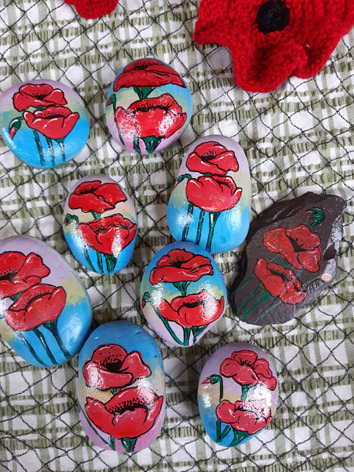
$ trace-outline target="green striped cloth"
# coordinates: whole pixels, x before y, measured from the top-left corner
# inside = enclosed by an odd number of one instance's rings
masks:
[[[354,143],[352,134],[354,117],[354,32],[342,40],[321,73],[311,80],[290,79],[278,90],[269,94],[248,94],[235,87],[230,56],[227,50],[216,45],[197,47],[192,38],[199,2],[195,0],[121,0],[113,15],[88,21],[77,16],[73,8],[59,0],[2,0],[0,7],[0,92],[19,82],[41,78],[58,80],[76,89],[85,101],[91,122],[90,140],[80,156],[57,170],[34,170],[19,162],[0,140],[0,238],[21,234],[39,238],[56,248],[75,269],[87,288],[94,308],[94,327],[110,320],[127,319],[147,328],[139,308],[139,284],[146,265],[157,250],[172,241],[166,222],[167,205],[172,186],[186,148],[200,135],[223,134],[233,138],[245,149],[252,173],[252,219],[276,200],[295,197],[309,191],[340,195],[348,202],[344,217],[344,232],[336,281],[313,305],[303,310],[288,324],[256,328],[237,320],[229,308],[223,319],[195,347],[185,350],[172,348],[157,338],[164,361],[167,396],[166,418],[161,434],[150,448],[130,456],[100,449],[88,441],[80,425],[75,397],[77,357],[63,366],[51,369],[35,368],[22,361],[6,343],[0,342],[0,471],[22,472],[111,471],[218,471],[271,472],[290,471],[333,472],[354,471],[353,447],[354,429],[353,393],[354,383],[353,297],[354,293],[353,244]],[[198,413],[197,388],[200,370],[215,349],[231,341],[247,341],[261,347],[273,360],[279,376],[280,394],[278,410],[272,423],[255,438],[238,448],[228,449],[216,445],[206,436]],[[109,138],[104,116],[105,96],[116,72],[132,60],[153,55],[173,66],[185,78],[193,95],[194,115],[190,126],[181,139],[165,152],[141,158],[122,150]],[[136,250],[128,267],[115,276],[96,275],[80,266],[68,250],[61,231],[63,205],[69,190],[77,179],[92,173],[104,173],[121,183],[132,197],[138,212],[139,231]],[[228,285],[232,283],[237,271],[240,251],[215,256]]]

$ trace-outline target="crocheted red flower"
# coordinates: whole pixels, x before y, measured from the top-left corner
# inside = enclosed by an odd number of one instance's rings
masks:
[[[236,84],[244,90],[255,92],[267,92],[275,89],[289,76],[294,75],[300,78],[308,78],[320,71],[342,36],[348,33],[354,23],[354,2],[350,0],[327,1],[323,0],[248,0],[247,2],[239,0],[202,0],[199,10],[199,19],[196,25],[194,39],[199,44],[218,43],[230,49],[233,59]]]
[[[101,16],[110,14],[116,7],[118,3],[118,0],[64,0],[67,4],[75,6],[78,14],[87,19],[93,19],[101,17]]]

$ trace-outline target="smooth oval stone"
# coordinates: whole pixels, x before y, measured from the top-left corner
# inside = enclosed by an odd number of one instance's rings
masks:
[[[90,175],[79,180],[69,194],[65,204],[63,219],[63,229],[65,238],[70,249],[78,261],[90,270],[101,274],[115,273],[125,267],[130,261],[134,248],[137,235],[137,220],[134,206],[129,196],[121,186],[110,178],[103,175]]]
[[[198,402],[200,415],[206,432],[214,442],[226,447],[238,446],[246,442],[268,425],[274,416],[278,400],[278,384],[276,372],[272,363],[263,351],[256,347],[246,343],[232,343],[219,349],[209,358],[201,372],[198,390]]]
[[[308,192],[296,198],[275,203],[263,212],[252,225],[249,232],[240,265],[240,269],[232,287],[232,297],[233,307],[239,319],[249,324],[262,325],[284,323],[293,318],[298,310],[313,303],[323,290],[330,286],[336,275],[338,254],[343,233],[342,216],[346,206],[345,200],[338,196]]]
[[[126,321],[115,321],[100,326],[89,336],[80,353],[78,367],[77,394],[80,420],[87,435],[95,444],[104,448],[127,453],[136,452],[150,446],[160,432],[165,417],[165,387],[162,358],[158,346],[152,337],[142,328]]]
[[[15,85],[4,92],[0,97],[0,131],[6,143],[12,152],[22,161],[31,166],[39,168],[53,168],[63,164],[76,156],[83,148],[88,140],[89,132],[89,122],[83,101],[79,95],[69,87],[58,82],[47,80],[38,80]]]
[[[227,303],[227,293],[223,277],[218,266],[209,253],[198,246],[188,242],[180,242],[166,246],[155,255],[146,268],[141,284],[140,292],[142,311],[150,327],[164,340],[175,346],[188,347],[197,343],[201,338],[219,319],[224,313]]]
[[[251,199],[251,185],[249,168],[246,157],[241,147],[231,139],[221,136],[208,136],[197,140],[188,150],[182,162],[175,185],[168,204],[167,220],[170,231],[174,238],[179,241],[190,241],[199,245],[212,253],[220,253],[227,252],[236,248],[243,242],[248,232],[250,221]]]
[[[106,105],[106,119],[109,130],[115,140],[124,148],[140,155],[149,154],[163,150],[180,137],[187,127],[191,119],[193,108],[190,90],[179,74],[171,67],[159,60],[152,58],[138,59],[125,67],[117,74],[109,90]]]
[[[80,349],[88,334],[92,319],[92,312],[89,298],[83,285],[71,267],[60,254],[44,243],[37,239],[25,236],[16,236],[0,241],[0,333],[2,338],[28,363],[41,367],[49,367],[61,364],[72,358]]]

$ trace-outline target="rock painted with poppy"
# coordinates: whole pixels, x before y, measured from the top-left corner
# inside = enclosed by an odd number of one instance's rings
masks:
[[[95,444],[104,448],[127,453],[137,452],[150,446],[159,434],[163,424],[165,413],[165,387],[162,358],[156,342],[144,329],[127,321],[114,321],[100,326],[90,335],[80,352],[78,365],[77,394],[80,420],[87,435]]]
[[[15,236],[0,241],[0,335],[26,362],[41,367],[52,367],[63,363],[71,359],[80,349],[88,334],[92,319],[92,312],[89,298],[83,285],[71,267],[59,253],[38,239],[25,236]]]
[[[219,268],[209,253],[198,246],[188,242],[178,242],[167,246],[158,252],[149,263],[146,269],[141,283],[140,294],[142,311],[150,326],[160,337],[174,346],[183,347],[188,347],[197,343],[201,338],[220,318],[224,313],[227,303],[227,293],[223,278]]]
[[[64,235],[69,247],[78,261],[91,271],[104,274],[115,273],[124,268],[130,261],[134,248],[137,235],[137,221],[135,209],[133,203],[128,195],[122,187],[112,179],[103,175],[90,175],[79,180],[69,194],[65,205],[63,219],[63,227]]]
[[[249,229],[251,204],[251,185],[249,168],[246,157],[241,147],[231,139],[223,136],[208,136],[197,140],[188,150],[182,162],[168,205],[167,220],[170,231],[174,238],[179,241],[190,241],[199,245],[212,253],[220,253],[227,252],[236,248],[243,242]]]
[[[232,303],[239,318],[247,323],[261,325],[283,323],[294,317],[298,309],[311,304],[335,279],[337,264],[337,257],[342,236],[342,215],[346,203],[340,196],[315,194],[310,192],[294,199],[275,203],[261,215],[251,227],[242,259],[239,272],[232,289]]]
[[[157,59],[151,58],[135,60],[122,69],[115,78],[109,89],[106,105],[106,115],[107,125],[112,136],[123,148],[141,155],[149,154],[163,150],[180,137],[189,124],[192,114],[192,100],[190,90],[180,75],[170,66]]]
[[[4,92],[0,97],[0,131],[4,140],[12,152],[22,161],[31,166],[39,168],[53,168],[64,164],[76,156],[83,148],[88,140],[89,132],[89,122],[83,101],[77,93],[64,84],[48,80],[38,80],[15,85]]]
[[[262,350],[252,345],[245,343],[232,343],[218,349],[208,360],[202,370],[199,381],[198,392],[198,399],[199,411],[205,430],[213,441],[225,447],[232,447],[241,445],[251,439],[270,423],[275,413],[278,400],[278,384],[276,372],[272,363]]]

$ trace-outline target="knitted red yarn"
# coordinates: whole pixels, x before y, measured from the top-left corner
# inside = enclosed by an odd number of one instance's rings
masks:
[[[68,4],[75,6],[78,14],[87,19],[92,19],[97,18],[104,15],[110,14],[116,7],[118,3],[118,0],[63,0]]]
[[[302,78],[308,78],[320,71],[343,35],[347,34],[354,24],[354,0],[202,0],[199,9],[199,19],[196,24],[194,39],[198,44],[217,43],[226,47],[232,52],[236,84],[246,91],[259,92],[266,92],[276,89],[290,74]]]

